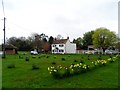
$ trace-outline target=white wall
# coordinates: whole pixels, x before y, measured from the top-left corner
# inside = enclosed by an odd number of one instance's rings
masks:
[[[52,49],[52,53],[62,53],[60,54],[65,53],[65,49],[65,44],[63,44],[64,46],[62,47],[60,47],[58,46],[62,44],[53,44],[52,45]],[[64,52],[53,52],[54,49],[55,51],[55,48],[57,47],[59,50],[62,49],[60,50],[64,50]],[[56,47],[54,47],[53,46],[53,45],[57,45],[56,46]]]
[[[66,53],[76,53],[76,44],[72,43],[70,43],[69,39],[66,44]]]

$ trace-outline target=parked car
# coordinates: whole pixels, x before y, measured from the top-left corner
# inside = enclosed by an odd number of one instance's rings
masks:
[[[37,50],[34,50],[29,52],[31,53],[29,54],[33,55],[37,55],[38,54]]]
[[[118,54],[120,52],[117,50],[105,50],[105,54]]]
[[[113,47],[109,47],[109,48],[105,50],[105,54],[118,54],[119,52],[119,50]]]

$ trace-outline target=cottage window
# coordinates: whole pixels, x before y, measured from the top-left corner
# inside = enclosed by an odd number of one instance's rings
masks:
[[[59,49],[59,52],[63,52],[65,51],[61,49],[60,51]]]
[[[53,51],[54,53],[54,50]]]
[[[61,44],[60,43],[59,47],[63,47],[65,45]]]
[[[53,45],[53,47],[56,47],[56,45]]]

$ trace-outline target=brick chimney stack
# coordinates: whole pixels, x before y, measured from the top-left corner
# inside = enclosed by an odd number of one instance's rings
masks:
[[[66,38],[69,39],[69,37]]]

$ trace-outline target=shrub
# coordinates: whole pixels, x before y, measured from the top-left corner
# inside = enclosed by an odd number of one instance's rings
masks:
[[[55,59],[58,57],[54,56],[54,60]]]
[[[39,69],[39,66],[35,64],[33,64],[32,67],[33,70]]]
[[[55,62],[50,63],[54,65],[57,63]]]
[[[32,56],[32,58],[36,58],[36,56]]]
[[[19,56],[19,59],[23,59],[23,56]]]
[[[6,67],[11,68],[15,68],[15,64],[10,64]]]
[[[42,58],[40,56],[37,58]]]
[[[90,58],[87,59],[90,60]]]
[[[74,62],[79,62],[76,60],[74,60]]]
[[[80,63],[84,63],[83,60],[80,60]]]
[[[61,58],[62,61],[65,61],[65,58]]]
[[[27,57],[26,56],[25,61],[29,61],[29,57]]]
[[[46,58],[49,58],[49,56],[46,56]]]

